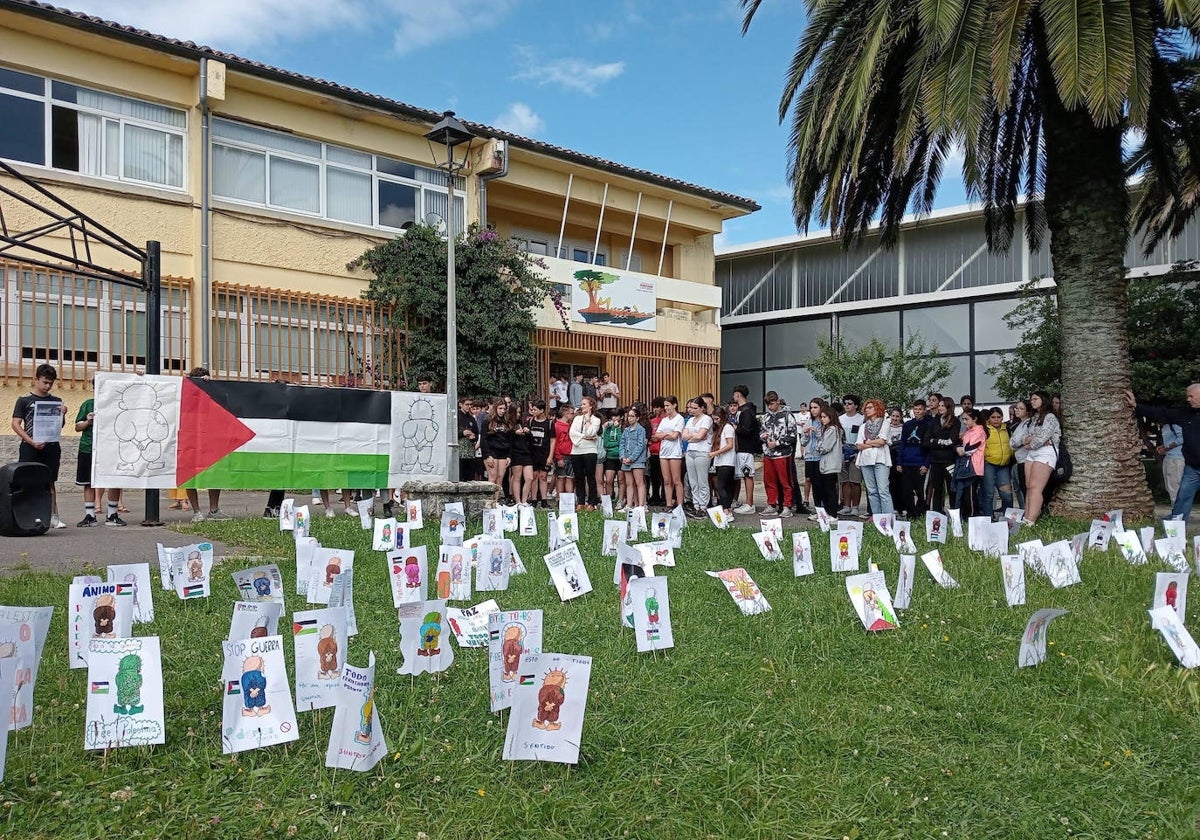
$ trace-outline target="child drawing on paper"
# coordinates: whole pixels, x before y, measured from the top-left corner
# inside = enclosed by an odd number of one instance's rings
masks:
[[[896,628],[895,618],[887,607],[878,597],[876,592],[872,589],[865,589],[863,593],[864,613],[865,622],[868,630],[873,631]]]
[[[451,563],[451,577],[452,585],[457,586],[463,582],[463,555],[460,553],[456,553],[452,556]]]
[[[117,690],[117,702],[113,708],[114,714],[125,715],[136,715],[144,711],[144,706],[141,701],[141,691],[143,680],[141,672],[142,662],[141,657],[135,654],[127,654],[120,659],[118,666],[118,670],[114,678]]]
[[[1178,592],[1178,585],[1176,581],[1173,580],[1168,583],[1164,594],[1165,604],[1178,612],[1176,605]]]
[[[408,556],[405,561],[405,569],[406,585],[408,589],[416,589],[420,587],[420,568],[416,556]]]
[[[775,555],[775,549],[773,541],[772,541],[769,536],[763,542],[766,555],[770,557]]]
[[[332,587],[333,577],[341,573],[342,565],[340,558],[336,556],[330,558],[325,569],[325,586]]]
[[[253,588],[259,600],[269,600],[271,595],[271,583],[269,577],[264,573],[259,572],[253,580]]]
[[[320,636],[317,646],[319,673],[318,671],[318,679],[337,679],[340,675],[338,668],[338,646],[337,641],[334,637],[335,629],[331,623],[321,627]]]
[[[518,623],[512,623],[505,628],[502,645],[502,674],[501,678],[503,682],[513,682],[516,677],[520,658],[524,650],[523,640],[525,635],[524,626]]]
[[[449,519],[447,527],[448,529],[448,533],[452,536],[456,534],[460,526],[460,521],[456,518],[453,517]]]
[[[441,612],[433,611],[426,614],[420,629],[421,643],[416,655],[427,657],[441,655],[441,650],[438,645],[442,629],[441,622]]]
[[[579,578],[578,570],[574,562],[568,562],[564,567],[564,574],[568,584],[572,592],[581,592],[582,584]]]
[[[266,702],[267,681],[263,670],[265,661],[259,656],[252,656],[244,660],[241,681],[243,703],[242,716],[247,717],[264,716],[271,713],[271,708]]]
[[[555,731],[561,728],[559,717],[565,697],[564,688],[568,680],[566,672],[559,669],[553,669],[547,673],[543,680],[543,684],[538,693],[538,705],[536,717],[531,724],[536,728],[547,731]]]
[[[437,583],[437,596],[440,600],[449,598],[451,590],[451,573],[443,569],[444,570],[438,572]]]
[[[415,521],[418,517],[418,507],[415,503],[411,503],[408,507],[407,517],[409,521]]]
[[[490,558],[490,563],[489,572],[491,576],[500,576],[503,572],[503,551],[501,547],[497,546],[492,551]]]
[[[560,522],[561,531],[564,537],[568,538],[572,536],[573,527],[573,523],[572,519],[568,517],[564,517]]]
[[[199,581],[203,580],[203,563],[199,551],[194,550],[188,554],[187,565],[189,577],[188,581]]]
[[[360,721],[358,730],[355,734],[355,742],[362,744],[369,744],[371,740],[372,730],[372,721],[374,701],[374,686],[372,685],[365,698],[360,711]]]
[[[743,569],[722,571],[719,576],[727,585],[727,589],[737,602],[749,602],[757,604],[761,598],[761,594],[754,583]]]
[[[940,534],[942,523],[941,517],[935,517],[932,522],[931,530],[931,534],[935,537]]]
[[[384,524],[381,530],[381,543],[386,546],[392,545],[392,529],[390,524]]]
[[[839,559],[843,561],[848,561],[849,557],[849,542],[847,534],[840,534],[838,540]]]
[[[645,604],[647,616],[647,625],[646,632],[647,640],[652,641],[656,641],[660,639],[661,633],[660,628],[659,605],[654,588],[649,588],[646,593]]]
[[[657,523],[657,528],[655,538],[658,540],[662,540],[668,538],[668,526],[665,519],[659,519]]]
[[[112,638],[115,634],[114,625],[116,616],[115,603],[115,597],[111,595],[100,595],[95,599],[93,611],[94,632],[93,636],[97,638]]]
[[[620,535],[618,529],[612,529],[610,532],[609,545],[611,549],[615,551],[618,545]]]
[[[264,638],[269,635],[267,625],[268,620],[266,616],[259,618],[250,632],[250,638]]]

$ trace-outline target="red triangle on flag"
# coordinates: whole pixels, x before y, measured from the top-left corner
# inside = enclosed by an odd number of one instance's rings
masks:
[[[176,466],[176,485],[181,486],[256,436],[253,431],[188,378],[184,378],[182,384]]]

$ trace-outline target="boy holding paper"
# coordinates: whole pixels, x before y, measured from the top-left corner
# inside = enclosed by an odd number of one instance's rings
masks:
[[[36,368],[34,385],[29,395],[18,398],[14,408],[11,425],[13,430],[21,439],[18,460],[22,462],[34,462],[46,465],[51,471],[52,528],[59,529],[66,527],[58,515],[55,483],[58,479],[61,457],[60,434],[68,408],[59,397],[49,394],[57,378],[56,368],[44,363]],[[52,411],[57,414],[57,428],[46,429],[46,419]]]

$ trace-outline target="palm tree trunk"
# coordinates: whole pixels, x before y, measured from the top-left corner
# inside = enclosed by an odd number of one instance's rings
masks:
[[[1126,330],[1127,286],[1124,260],[1128,233],[1128,199],[1122,162],[1120,125],[1098,128],[1085,110],[1067,110],[1059,100],[1052,84],[1045,84],[1043,129],[1046,155],[1045,206],[1062,329],[1062,365],[1064,432],[1073,459],[1074,477],[1061,490],[1054,505],[1054,514],[1087,519],[1111,509],[1124,509],[1126,518],[1152,515],[1153,504],[1138,453],[1140,446],[1132,413],[1125,406],[1121,394],[1130,384],[1129,346]]]

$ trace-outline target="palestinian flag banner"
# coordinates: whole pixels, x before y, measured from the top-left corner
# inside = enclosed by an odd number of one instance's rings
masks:
[[[96,378],[93,478],[97,485],[144,489],[164,488],[273,489],[293,487],[399,488],[408,479],[445,480],[448,476],[447,404],[445,395],[201,379],[100,372]]]

